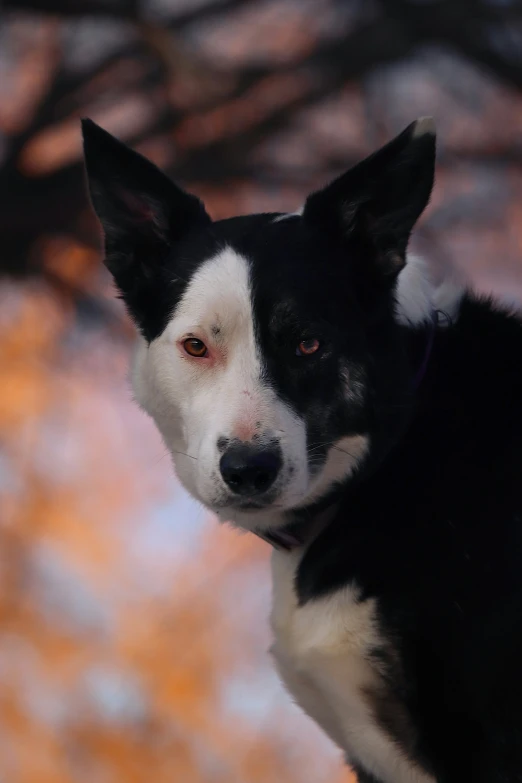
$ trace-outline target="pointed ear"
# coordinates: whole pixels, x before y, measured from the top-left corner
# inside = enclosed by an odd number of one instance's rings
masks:
[[[161,277],[162,266],[176,242],[187,232],[195,227],[208,225],[211,221],[199,199],[179,188],[151,162],[122,143],[89,119],[83,119],[82,124],[85,165],[91,201],[103,228],[105,239],[105,261],[133,317],[138,320],[133,302],[152,293],[154,281]]]
[[[357,241],[362,244],[365,258],[370,253],[373,260],[373,272],[382,279],[393,280],[403,267],[406,260],[406,249],[411,231],[429,201],[434,179],[435,153],[435,130],[432,118],[424,117],[411,124],[398,136],[379,150],[355,166],[324,189],[309,196],[303,211],[303,218],[311,224],[318,225],[341,239]]]

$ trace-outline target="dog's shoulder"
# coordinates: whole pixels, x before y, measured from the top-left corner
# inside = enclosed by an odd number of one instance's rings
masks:
[[[273,602],[271,621],[275,641],[271,651],[282,679],[297,702],[345,752],[349,760],[360,764],[379,779],[415,783],[428,783],[434,779],[415,761],[417,738],[415,729],[397,695],[397,682],[392,682],[392,670],[398,679],[400,663],[380,621],[379,609],[375,598],[364,598],[355,582],[331,593],[300,604],[295,587],[295,576],[300,554],[274,551],[272,558]]]

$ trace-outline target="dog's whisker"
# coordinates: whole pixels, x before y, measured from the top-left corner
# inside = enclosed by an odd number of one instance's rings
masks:
[[[189,454],[182,451],[171,449],[172,453],[174,453],[185,456],[192,459],[196,461],[198,461],[198,458],[194,456]]]
[[[154,467],[158,465],[165,458],[170,456],[170,452],[168,450],[163,453],[163,454],[156,458],[154,462],[152,463]]]
[[[320,449],[325,447],[329,447],[347,454],[350,456],[355,457],[355,455],[344,449],[336,445],[335,441],[330,441],[332,442],[327,442],[323,443],[315,444],[307,448],[307,455],[312,455]]]
[[[336,446],[332,446],[333,449],[347,455],[348,456],[354,459],[355,459],[357,455],[353,454],[353,453],[341,448],[342,447]]]

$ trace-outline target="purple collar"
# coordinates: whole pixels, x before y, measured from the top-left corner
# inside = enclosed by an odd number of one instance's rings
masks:
[[[334,517],[338,507],[338,503],[336,502],[331,505],[319,511],[311,518],[292,522],[285,528],[275,531],[260,532],[254,531],[255,535],[267,542],[275,549],[287,551],[292,551],[309,543],[320,534]]]
[[[438,311],[433,311],[428,326],[428,334],[427,341],[422,361],[414,377],[414,389],[417,390],[425,376],[433,348],[438,320]]]
[[[301,546],[304,542],[300,537],[283,529],[280,531],[260,533],[260,532],[254,531],[255,535],[263,540],[275,548],[280,550],[291,551]]]
[[[328,515],[322,514],[319,518],[316,524],[300,525],[298,531],[291,524],[292,532],[288,528],[277,531],[261,533],[254,531],[257,536],[265,541],[277,550],[291,551],[303,545],[313,537],[315,537],[326,525]],[[425,376],[428,367],[434,344],[436,330],[438,323],[438,311],[433,311],[428,326],[428,332],[426,345],[422,361],[414,377],[414,389],[417,390],[420,386]]]

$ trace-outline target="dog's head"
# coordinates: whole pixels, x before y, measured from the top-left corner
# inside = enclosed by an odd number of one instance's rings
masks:
[[[320,191],[309,196],[300,215],[262,214],[213,222],[200,201],[175,185],[152,164],[88,120],[83,123],[86,165],[92,202],[105,232],[106,262],[140,335],[133,368],[133,384],[137,401],[153,417],[173,457],[179,479],[192,494],[221,517],[251,529],[266,530],[289,521],[286,512],[303,508],[325,497],[369,459],[385,451],[401,431],[411,398],[412,372],[400,322],[409,317],[418,323],[429,314],[421,281],[405,267],[408,236],[429,199],[434,177],[435,139],[432,122],[424,118],[409,126],[401,135]]]

